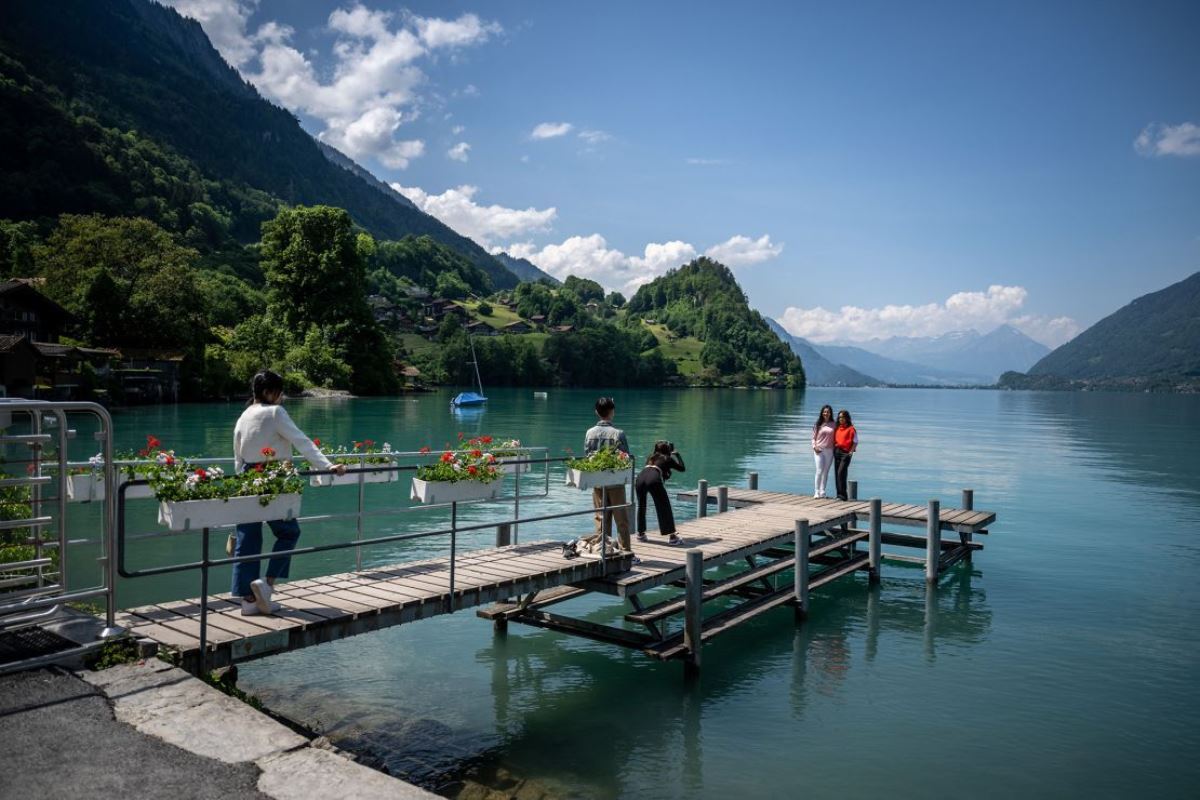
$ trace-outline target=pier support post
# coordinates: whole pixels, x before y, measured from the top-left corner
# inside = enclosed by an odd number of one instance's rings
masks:
[[[870,502],[868,547],[869,551],[869,582],[878,583],[881,578],[881,563],[882,559],[881,548],[881,498],[872,498]]]
[[[724,513],[728,511],[728,486],[723,485],[718,487],[717,488],[717,508],[719,513]]]
[[[848,498],[850,501],[854,501],[858,500],[858,481],[854,480],[850,480],[847,484],[848,494]]]
[[[707,517],[708,493],[708,484],[707,480],[702,479],[698,481],[697,496],[697,507],[696,511],[697,517]]]
[[[702,633],[703,553],[700,549],[690,549],[686,555],[686,585],[684,641],[688,651],[685,663],[685,675],[694,676],[698,674],[701,662]]]
[[[512,544],[512,527],[510,523],[500,523],[496,529],[496,547],[504,547]]]
[[[962,489],[961,508],[964,510],[973,510],[973,489]],[[960,543],[964,546],[969,545],[973,540],[973,534],[969,532],[960,532]],[[968,549],[965,555],[965,560],[969,562],[972,561],[973,550]]]
[[[795,558],[794,567],[795,615],[797,620],[803,620],[807,618],[809,606],[809,562],[810,540],[809,521],[805,519],[795,520],[794,539]]]
[[[940,502],[933,498],[928,505],[927,537],[925,578],[929,584],[935,585],[938,578],[941,554]]]
[[[758,482],[759,474],[756,472],[749,472],[748,487],[751,490],[758,490]]]

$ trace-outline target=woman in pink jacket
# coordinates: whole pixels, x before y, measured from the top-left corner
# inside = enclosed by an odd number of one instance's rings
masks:
[[[824,405],[821,410],[817,421],[813,426],[811,443],[814,454],[815,465],[814,498],[823,498],[827,496],[826,487],[830,470],[834,459],[834,452],[836,425],[833,409],[830,405]]]

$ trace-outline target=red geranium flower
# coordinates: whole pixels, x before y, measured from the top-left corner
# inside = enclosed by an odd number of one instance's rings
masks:
[[[369,439],[365,439],[363,443],[367,448],[371,448],[375,444],[374,440]]]
[[[197,468],[195,471],[195,475],[202,481],[207,480],[208,476],[206,472],[203,468]]]
[[[477,458],[481,457],[482,455],[482,451],[478,449],[475,449],[471,451],[471,453],[472,457]]]
[[[488,463],[495,463],[496,461],[496,457],[492,454],[488,453]]]
[[[448,463],[454,460],[454,454],[450,451],[445,451],[442,455],[440,460],[444,463]]]
[[[175,463],[175,458],[168,454],[165,461],[166,465],[170,466]]]
[[[461,441],[463,440],[464,436],[465,435],[461,432],[459,432],[458,435],[458,440]]]
[[[469,465],[468,468],[468,473],[471,475],[476,475],[479,469],[474,465]]]
[[[356,450],[360,449],[362,445],[362,442],[357,441],[353,441],[353,449]]]
[[[156,437],[152,435],[147,435],[146,439],[147,441],[147,449],[155,449],[159,448],[161,444],[160,440]]]
[[[148,448],[144,448],[138,451],[138,455],[141,457],[148,457],[150,453]]]
[[[256,471],[260,473],[264,471],[264,466],[262,463],[258,463],[254,467]]]
[[[486,435],[480,438],[483,444],[489,444],[493,441],[493,437],[489,435]]]
[[[316,438],[314,437],[313,441],[314,445],[318,446],[319,447],[321,446],[321,442],[320,438]]]
[[[420,448],[419,453],[423,454],[427,454],[431,452],[431,448],[428,446],[424,446]]]
[[[272,447],[267,446],[262,448],[261,453],[263,456],[269,459],[274,458],[276,452]]]

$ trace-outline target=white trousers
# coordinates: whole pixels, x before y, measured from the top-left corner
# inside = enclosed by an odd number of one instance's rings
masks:
[[[832,448],[827,448],[818,453],[814,453],[815,468],[814,491],[814,497],[823,498],[827,496],[826,487],[830,471],[834,461],[834,453]]]

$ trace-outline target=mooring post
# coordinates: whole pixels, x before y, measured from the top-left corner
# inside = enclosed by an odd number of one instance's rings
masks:
[[[718,487],[717,488],[717,508],[719,513],[724,513],[728,511],[728,486],[723,485]]]
[[[848,491],[848,499],[852,501],[858,500],[858,481],[854,480],[850,480],[847,485]]]
[[[795,615],[798,620],[803,620],[807,618],[809,605],[809,556],[810,544],[809,523],[808,519],[800,519],[795,521],[794,537],[794,577]]]
[[[872,498],[870,502],[868,547],[869,551],[869,582],[878,583],[881,578],[881,498]]]
[[[496,547],[503,547],[512,544],[512,527],[510,523],[502,523],[497,525],[496,534]]]
[[[758,490],[758,482],[759,474],[756,472],[749,472],[748,488],[751,490]]]
[[[961,509],[969,511],[973,509],[973,489],[962,489]],[[973,540],[973,534],[969,532],[960,532],[960,542],[963,546],[967,546],[971,544]],[[965,560],[969,562],[972,560],[973,549],[967,549],[965,556]]]
[[[708,493],[708,484],[707,480],[702,479],[698,481],[697,498],[697,517],[707,517]]]
[[[690,549],[686,555],[686,583],[684,640],[688,653],[685,663],[685,675],[698,675],[701,662],[702,630],[703,553],[700,549]]]
[[[940,502],[933,498],[928,505],[926,564],[925,576],[928,583],[935,584],[938,578],[941,554]]]

